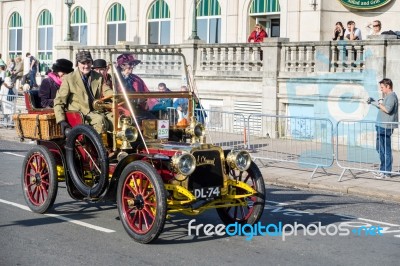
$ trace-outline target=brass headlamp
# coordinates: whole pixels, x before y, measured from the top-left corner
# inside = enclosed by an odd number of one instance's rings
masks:
[[[120,127],[121,125],[121,130],[117,132],[116,137],[118,139],[122,141],[121,149],[128,149],[132,148],[130,144],[130,142],[135,142],[138,137],[138,132],[136,128],[132,126],[131,125],[131,119],[128,117],[122,117],[119,122]]]

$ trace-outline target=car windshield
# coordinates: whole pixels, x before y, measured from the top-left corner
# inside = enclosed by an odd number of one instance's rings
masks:
[[[157,135],[156,139],[168,139],[168,132],[163,137],[161,127],[169,128],[164,132],[166,132],[170,129],[184,129],[199,122],[197,111],[195,109],[199,102],[190,79],[188,78],[185,58],[182,54],[176,53],[150,53],[128,52],[112,52],[109,59],[111,69],[103,74],[108,84],[113,88],[114,94],[113,96],[117,105],[113,110],[118,110],[114,117],[116,124],[120,125],[121,121],[121,117],[130,117],[133,125],[143,130],[143,139],[155,139],[153,135]],[[157,127],[157,132],[145,129]]]

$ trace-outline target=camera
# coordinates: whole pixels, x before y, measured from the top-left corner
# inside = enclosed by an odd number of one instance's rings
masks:
[[[370,96],[367,100],[367,104],[370,104],[376,100],[371,97]]]

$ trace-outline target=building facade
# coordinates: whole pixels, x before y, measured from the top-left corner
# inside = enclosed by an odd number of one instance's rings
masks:
[[[193,70],[193,75],[205,107],[228,111],[282,115],[302,115],[328,118],[334,122],[345,118],[358,119],[375,119],[376,111],[365,104],[365,99],[371,96],[378,98],[377,82],[385,76],[393,79],[396,91],[400,81],[396,72],[400,65],[400,41],[392,38],[372,39],[366,38],[365,26],[374,19],[382,20],[383,30],[399,30],[398,19],[400,12],[400,0],[193,0],[76,0],[71,9],[71,41],[65,41],[67,35],[68,9],[63,0],[48,1],[42,0],[0,0],[0,51],[4,58],[29,52],[39,57],[42,65],[50,66],[55,59],[62,57],[72,59],[76,51],[82,49],[91,51],[94,58],[105,58],[114,49],[165,49],[175,50],[184,53]],[[341,42],[331,42],[334,24],[341,20],[345,25],[348,20],[354,20],[363,33],[363,41]],[[245,43],[256,22],[263,24],[272,38],[267,38],[264,43]],[[197,30],[200,41],[188,41],[193,35],[193,18],[195,1]]]
[[[183,43],[193,35],[194,2],[196,6],[197,35],[206,43],[244,43],[256,23],[263,24],[270,37],[283,37],[293,41],[322,41],[331,39],[334,24],[339,20],[345,24],[349,20],[353,20],[366,36],[365,27],[372,19],[381,19],[384,30],[399,30],[398,19],[400,12],[400,2],[396,0],[292,0],[154,0],[75,0],[70,12],[64,0],[0,0],[0,51],[5,57],[30,52],[46,62],[53,61],[56,56],[55,46],[68,38],[68,17],[70,17],[71,29],[71,39],[83,45],[96,46],[114,45],[120,42],[127,42],[141,45],[152,44],[166,45]]]

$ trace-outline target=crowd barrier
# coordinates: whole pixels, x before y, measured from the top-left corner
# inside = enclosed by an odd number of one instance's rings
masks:
[[[380,160],[376,144],[382,136],[376,133],[376,126],[398,128],[400,123],[378,123],[374,121],[362,121],[344,120],[338,121],[335,127],[329,119],[295,116],[285,116],[258,114],[247,114],[200,109],[196,109],[195,113],[197,120],[203,122],[206,127],[206,136],[207,142],[220,146],[225,149],[246,149],[251,153],[254,160],[267,164],[272,161],[296,164],[298,168],[312,170],[311,179],[318,169],[322,169],[324,173],[328,175],[326,168],[332,167],[336,160],[336,165],[342,171],[338,180],[342,182],[342,178],[347,171],[355,178],[359,176],[380,172]],[[0,126],[6,127],[13,126],[12,115],[4,112],[6,106],[12,109],[14,114],[26,112],[23,96],[10,96],[12,101],[7,101],[5,96],[0,94]],[[384,173],[395,175],[400,173],[400,134],[395,129],[391,139],[392,170]],[[172,123],[176,123],[181,118],[179,112],[172,108],[168,108],[166,117]]]
[[[336,151],[336,163],[342,170],[341,174],[338,181],[341,181],[344,174],[347,171],[355,178],[366,173],[370,173],[371,174],[381,172],[393,175],[399,174],[400,166],[399,156],[400,140],[400,136],[397,129],[399,127],[399,123],[378,123],[375,121],[364,121],[342,120],[337,122]],[[377,143],[387,144],[392,148],[388,151],[392,153],[392,171],[380,171],[380,160]],[[394,128],[391,138],[385,138],[384,135],[377,134],[376,126],[383,128]],[[387,158],[383,157],[384,164],[388,163]]]
[[[256,114],[252,114],[247,118],[248,138],[248,148],[252,153],[252,157],[256,160],[261,160],[285,162],[295,163],[302,168],[313,168],[311,179],[319,167],[326,173],[325,168],[332,166],[334,159],[333,126],[332,122],[328,119],[311,118],[307,117],[283,116]]]
[[[14,126],[14,124],[12,120],[12,115],[16,113],[22,113],[26,112],[25,102],[24,101],[24,97],[19,95],[4,95],[0,94],[0,127],[10,127]]]

